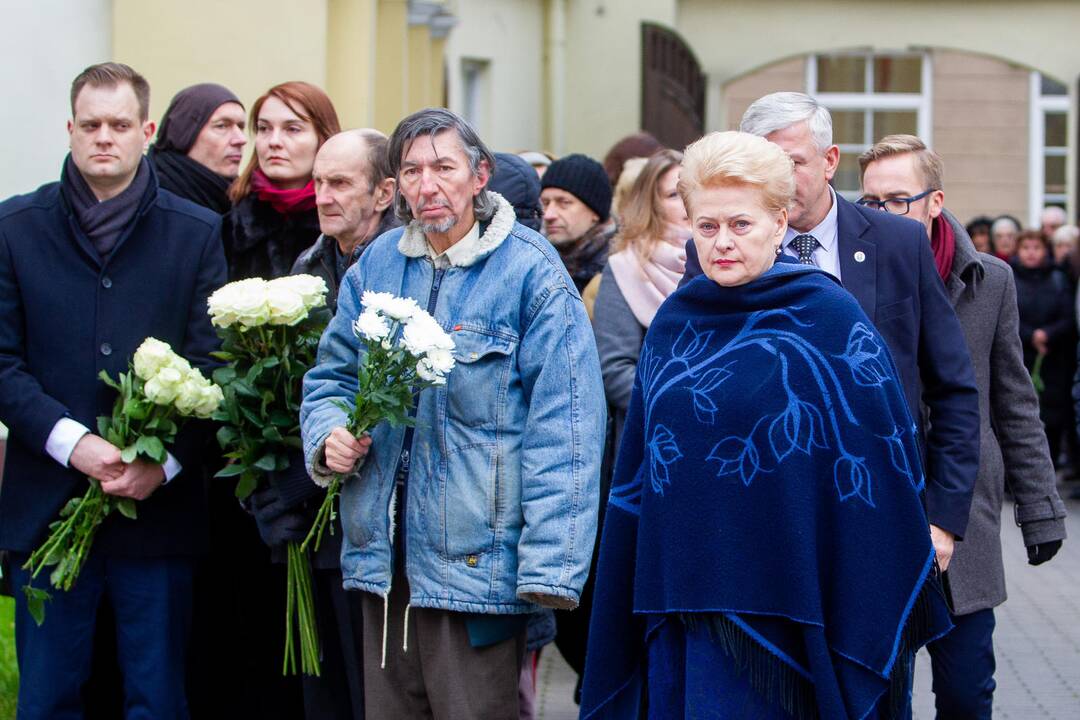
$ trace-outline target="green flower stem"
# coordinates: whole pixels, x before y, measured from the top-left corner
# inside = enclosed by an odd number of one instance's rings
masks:
[[[288,543],[287,584],[286,649],[283,674],[295,674],[296,670],[293,622],[295,616],[298,622],[301,663],[301,670],[305,675],[321,676],[321,667],[318,629],[316,621],[312,588],[312,574],[310,562],[307,555],[298,543]]]

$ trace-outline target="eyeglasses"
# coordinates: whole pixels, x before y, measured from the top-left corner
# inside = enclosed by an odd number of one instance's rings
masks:
[[[924,191],[912,197],[895,197],[882,200],[869,199],[864,197],[857,200],[856,204],[861,206],[874,208],[879,210],[883,210],[891,214],[900,215],[904,215],[908,214],[911,204],[927,196],[936,190],[932,188]]]

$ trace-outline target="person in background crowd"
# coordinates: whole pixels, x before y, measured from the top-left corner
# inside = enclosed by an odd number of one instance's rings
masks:
[[[208,428],[196,421],[181,429],[165,463],[123,462],[120,450],[95,433],[97,417],[109,414],[115,396],[97,377],[99,370],[117,378],[146,337],[157,337],[205,372],[214,362],[209,355],[219,346],[205,310],[208,295],[225,282],[225,263],[220,244],[220,216],[159,187],[156,171],[143,154],[156,128],[148,118],[151,91],[146,79],[125,64],[105,63],[88,67],[72,82],[69,149],[60,181],[0,204],[0,387],[0,420],[10,429],[0,502],[0,549],[10,551],[13,587],[33,586],[51,592],[45,623],[39,626],[31,617],[23,591],[15,591],[15,622],[19,671],[18,718],[30,720],[85,716],[84,686],[90,674],[95,618],[100,603],[107,598],[114,612],[126,718],[184,719],[190,716],[185,685],[195,556],[207,551],[204,487],[197,471]],[[32,581],[23,566],[70,499],[84,494],[91,477],[107,495],[138,500],[137,520],[114,513],[102,521],[76,583],[69,592],[52,589],[47,571]]]
[[[647,330],[659,306],[677,286],[685,267],[685,246],[690,236],[690,226],[683,201],[676,190],[682,153],[664,149],[646,159],[629,160],[622,174],[626,175],[635,160],[643,163],[625,199],[623,221],[612,243],[612,252],[602,273],[592,281],[585,295],[595,294],[593,322],[611,425],[604,469],[601,475],[601,497],[606,498],[610,487],[613,456],[617,451],[636,373],[639,353]],[[574,698],[580,698],[581,677],[584,670],[595,579],[596,559],[594,555],[593,571],[583,593],[579,611],[558,614],[558,646],[563,656],[579,676]],[[602,531],[604,509],[602,505],[600,526]]]
[[[1009,263],[1017,253],[1017,237],[1021,230],[1021,225],[1017,219],[1009,215],[1001,215],[993,221],[991,229],[991,242],[995,256]]]
[[[646,162],[648,158],[630,158],[626,162],[616,184],[613,189],[613,198],[611,208],[611,214],[617,225],[621,224],[620,210],[625,204],[628,195]]]
[[[981,215],[972,219],[967,225],[965,229],[975,248],[979,252],[994,255],[993,246],[991,240],[991,231],[993,220],[987,216]]]
[[[901,718],[910,713],[911,670],[917,648],[949,629],[948,613],[931,572],[934,553],[920,499],[923,478],[914,423],[888,350],[853,296],[823,269],[778,260],[795,191],[795,165],[779,146],[746,132],[709,133],[687,148],[678,183],[705,272],[672,294],[655,314],[645,340],[611,489],[602,540],[581,710],[582,720],[650,718]]]
[[[1080,229],[1075,225],[1063,225],[1055,230],[1050,239],[1053,251],[1053,261],[1056,267],[1068,276],[1074,290],[1080,278],[1080,252],[1078,252],[1078,242],[1080,242]]]
[[[556,248],[579,293],[601,272],[607,259],[610,241],[617,229],[610,217],[612,189],[601,165],[585,155],[573,154],[554,161],[541,179],[541,200],[544,211],[544,234]],[[591,317],[591,306],[587,301],[586,305]]]
[[[941,569],[946,570],[957,540],[965,533],[978,470],[980,417],[978,389],[963,333],[936,268],[938,261],[925,239],[925,228],[914,221],[850,203],[828,185],[839,163],[839,147],[833,144],[831,114],[818,101],[804,93],[772,93],[752,103],[742,118],[740,129],[765,138],[781,146],[795,162],[796,193],[781,251],[800,262],[823,268],[839,280],[853,294],[886,341],[903,383],[910,411],[918,424],[927,470],[926,507],[931,533]],[[687,268],[682,284],[702,273],[693,242],[687,246]]]
[[[340,509],[344,532],[342,566],[345,588],[363,592],[365,705],[370,718],[438,717],[459,720],[519,720],[519,679],[526,647],[526,616],[541,607],[575,608],[588,573],[595,534],[604,409],[596,349],[583,305],[549,242],[515,220],[515,211],[505,199],[485,189],[496,160],[468,123],[446,109],[425,109],[401,120],[390,139],[389,159],[398,187],[394,208],[407,225],[378,238],[344,277],[337,313],[320,341],[318,363],[305,377],[301,421],[307,465],[315,478],[357,472],[344,485]],[[454,339],[456,364],[443,387],[422,390],[415,403],[415,426],[407,428],[380,422],[360,441],[345,429],[347,408],[354,400],[361,347],[352,327],[365,291],[383,291],[417,300]]]
[[[398,225],[393,213],[388,211],[394,196],[395,183],[389,172],[386,135],[370,128],[342,132],[329,138],[318,151],[312,170],[321,235],[294,263],[292,274],[311,274],[323,279],[328,287],[327,304],[332,313],[336,311],[338,290],[344,275],[377,236]],[[321,640],[322,676],[302,676],[305,718],[355,720],[364,718],[362,646],[362,622],[359,593],[344,591],[340,563],[342,531],[339,518],[334,519],[334,531],[324,536],[320,549],[312,555],[314,600]],[[251,509],[263,541],[270,549],[275,562],[284,563],[286,543],[303,541],[312,526],[325,492],[309,478],[301,454],[297,450],[288,470],[274,473],[272,481],[261,485],[251,496]]]
[[[487,189],[502,196],[513,207],[519,223],[537,232],[541,231],[543,210],[540,201],[540,180],[533,168],[521,156],[505,153],[495,153],[495,169],[487,185]],[[519,682],[520,720],[534,720],[537,716],[536,702],[538,663],[543,648],[555,639],[556,627],[554,612],[549,608],[543,608],[529,615],[526,631],[526,655]]]
[[[604,157],[603,166],[612,187],[616,186],[622,173],[625,162],[631,158],[647,158],[664,147],[652,134],[642,131],[624,137],[615,143]]]
[[[1052,241],[1053,236],[1056,230],[1067,223],[1067,215],[1065,211],[1062,207],[1054,205],[1044,207],[1040,215],[1040,231],[1043,237],[1048,243]]]
[[[549,165],[555,160],[550,154],[537,151],[523,151],[517,155],[531,166],[534,170],[539,178],[541,178]]]
[[[1049,261],[1050,250],[1040,231],[1028,230],[1019,234],[1017,255],[1012,264],[1016,279],[1019,316],[1019,335],[1023,345],[1024,363],[1033,376],[1039,396],[1040,411],[1054,465],[1067,473],[1077,458],[1072,457],[1061,467],[1062,441],[1075,424],[1070,398],[1071,383],[1076,370],[1077,329],[1073,294],[1067,277]]]
[[[228,193],[235,206],[225,217],[223,235],[230,280],[252,277],[273,278],[288,274],[298,255],[320,235],[312,171],[316,153],[323,143],[341,129],[335,109],[326,93],[309,82],[291,81],[274,86],[256,100],[249,116],[254,135],[255,153]]]
[[[960,223],[945,209],[944,168],[941,158],[914,135],[886,136],[860,156],[863,204],[919,221],[924,227],[937,267],[965,335],[979,388],[980,410],[980,463],[965,541],[958,544],[948,570],[955,627],[946,637],[929,644],[938,717],[947,718],[990,718],[992,707],[995,663],[992,636],[995,625],[994,607],[1006,601],[1006,591],[1000,541],[1002,506],[1006,485],[1012,490],[1030,563],[1037,566],[1053,557],[1065,537],[1064,506],[1057,494],[1055,473],[1039,416],[1038,402],[1024,365],[1019,337],[1015,283],[1009,266],[995,257],[978,253]]]
[[[229,192],[235,207],[224,217],[222,233],[230,280],[257,277],[269,279],[289,274],[298,256],[320,237],[315,187],[312,175],[317,150],[340,129],[334,106],[323,91],[310,83],[293,81],[274,86],[255,101],[249,116],[255,152]],[[256,521],[236,502],[232,481],[213,480],[210,485],[211,527],[214,551],[209,558],[214,585],[228,604],[236,604],[237,614],[227,622],[215,619],[214,633],[221,649],[204,668],[213,686],[211,693],[222,715],[249,715],[270,718],[294,718],[302,715],[303,695],[300,678],[282,676],[280,635],[267,629],[279,626],[286,607],[284,566],[272,563],[272,554],[261,540]]]
[[[204,83],[185,88],[173,97],[160,123],[156,141],[149,149],[148,156],[158,172],[160,187],[223,215],[229,211],[232,205],[227,194],[229,186],[238,176],[244,147],[247,141],[245,134],[245,108],[233,92],[223,86],[211,83]]]

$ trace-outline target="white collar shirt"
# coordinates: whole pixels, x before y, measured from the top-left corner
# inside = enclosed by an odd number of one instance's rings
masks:
[[[830,186],[831,207],[824,219],[807,233],[814,236],[819,245],[812,254],[812,259],[815,265],[829,273],[839,280],[841,276],[838,241],[837,206],[836,194]],[[792,246],[792,242],[796,236],[803,234],[789,226],[785,235],[783,246],[785,254],[798,259],[798,251]]]

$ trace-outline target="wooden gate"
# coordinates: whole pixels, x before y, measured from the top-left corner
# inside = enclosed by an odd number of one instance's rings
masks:
[[[689,47],[678,34],[667,28],[651,23],[642,23],[642,86],[641,127],[652,134],[665,146],[680,150],[704,134],[705,78],[698,61]]]

